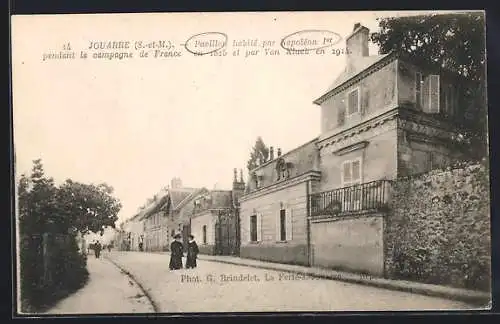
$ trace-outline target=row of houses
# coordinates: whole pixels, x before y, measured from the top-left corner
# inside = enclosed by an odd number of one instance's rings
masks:
[[[447,166],[458,160],[467,159],[466,146],[461,142],[455,121],[458,106],[463,104],[464,80],[439,68],[419,65],[395,52],[382,55],[368,55],[369,29],[357,23],[351,35],[346,38],[347,58],[345,69],[322,95],[313,102],[321,108],[321,131],[318,137],[284,154],[275,154],[270,147],[270,159],[249,172],[246,184],[241,173],[238,180],[235,169],[233,188],[227,191],[209,190],[202,188],[183,188],[179,179],[174,179],[169,189],[157,198],[151,206],[134,217],[129,223],[133,249],[137,249],[137,242],[144,242],[145,250],[167,250],[171,235],[178,232],[186,236],[192,232],[199,242],[202,253],[219,254],[231,254],[246,258],[311,266],[346,268],[382,275],[384,268],[384,225],[390,214],[391,184],[393,180]],[[132,229],[134,222],[142,222],[135,233]]]

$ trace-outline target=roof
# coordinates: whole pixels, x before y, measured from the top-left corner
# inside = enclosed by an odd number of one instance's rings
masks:
[[[198,188],[176,188],[174,189],[169,189],[170,197],[173,209],[176,210],[180,208],[191,199],[189,198],[192,197],[198,192],[202,189]]]
[[[230,190],[212,190],[211,193],[212,200],[211,204],[211,208],[222,208],[231,207],[232,205],[232,191]]]
[[[356,58],[347,64],[344,70],[335,80],[329,87],[326,92],[327,93],[335,89],[350,79],[356,76],[365,70],[374,65],[380,61],[384,58],[390,54],[384,54],[382,55],[374,55]]]

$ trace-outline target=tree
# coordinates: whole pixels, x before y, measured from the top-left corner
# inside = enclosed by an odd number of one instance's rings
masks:
[[[73,230],[77,230],[84,234],[90,232],[103,233],[106,226],[114,227],[114,223],[118,219],[117,215],[121,208],[119,200],[112,196],[113,188],[106,184],[85,184],[68,180],[59,187],[55,186],[53,179],[45,176],[42,163],[39,159],[34,161],[32,172],[29,178],[24,175],[20,178],[18,186],[19,215],[21,222],[21,230],[25,233],[41,233],[45,232],[66,233]]]
[[[258,136],[255,144],[250,155],[250,159],[247,162],[247,169],[250,171],[257,167],[260,164],[264,163],[268,160],[269,156],[269,149],[265,144],[260,136]]]
[[[415,63],[442,68],[463,77],[461,84],[464,101],[459,110],[457,121],[461,127],[461,132],[470,142],[470,147],[473,147],[478,158],[487,155],[487,107],[486,103],[485,36],[485,19],[483,13],[469,12],[470,13],[447,14],[434,14],[404,17],[398,17],[378,19],[380,31],[371,35],[372,41],[379,46],[381,55],[394,50],[403,53],[412,59]]]
[[[59,189],[58,194],[58,200],[61,219],[59,220],[62,224],[67,219],[68,225],[84,234],[90,232],[103,234],[106,227],[110,227],[114,228],[118,217],[117,215],[122,206],[118,199],[112,196],[113,188],[106,184],[100,184],[98,185],[75,182],[71,180],[67,180]]]

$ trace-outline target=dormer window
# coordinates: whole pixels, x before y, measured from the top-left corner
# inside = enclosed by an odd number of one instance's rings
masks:
[[[288,162],[287,164],[281,157],[277,162],[276,166],[277,178],[278,181],[288,178],[290,176],[289,167],[290,167]]]
[[[347,100],[347,114],[348,116],[359,112],[360,103],[359,88],[357,88],[352,90],[348,93]]]

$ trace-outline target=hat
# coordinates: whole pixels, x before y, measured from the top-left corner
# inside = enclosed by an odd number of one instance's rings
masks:
[[[180,234],[176,234],[174,237],[174,239],[178,239],[182,237],[181,236]]]

